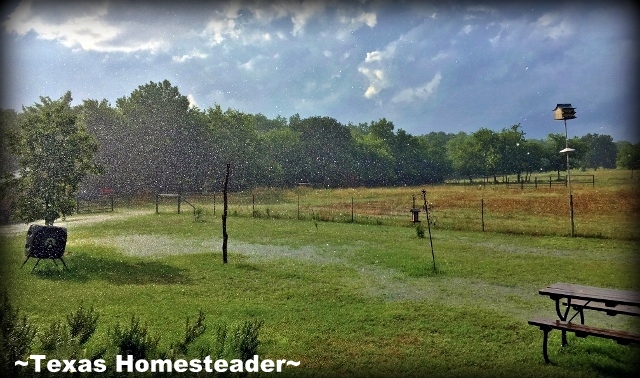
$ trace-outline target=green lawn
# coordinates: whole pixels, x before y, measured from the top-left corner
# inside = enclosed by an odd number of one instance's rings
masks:
[[[165,347],[181,337],[186,316],[194,318],[201,309],[211,330],[218,324],[236,324],[249,319],[265,320],[260,333],[260,358],[299,360],[302,365],[285,369],[284,376],[497,376],[566,377],[630,376],[639,350],[636,346],[621,346],[612,341],[593,338],[579,339],[569,334],[569,347],[561,349],[558,331],[551,332],[549,353],[554,364],[545,365],[541,352],[542,332],[526,323],[534,316],[556,316],[552,301],[537,294],[537,289],[558,281],[588,285],[639,290],[636,274],[640,256],[637,242],[594,238],[544,237],[432,229],[437,272],[433,272],[429,238],[418,238],[412,227],[236,217],[229,217],[229,264],[222,264],[220,218],[209,213],[196,223],[189,212],[156,214],[150,207],[134,214],[130,208],[107,214],[79,215],[67,219],[69,238],[65,259],[70,271],[63,271],[43,260],[32,274],[33,260],[22,268],[25,233],[4,231],[2,275],[12,300],[41,330],[80,306],[93,306],[100,315],[98,330],[87,346],[89,350],[106,341],[109,326],[126,323],[135,313]],[[634,329],[639,325],[622,317],[588,314],[588,324]],[[207,332],[195,344],[208,346],[214,342],[215,334]]]

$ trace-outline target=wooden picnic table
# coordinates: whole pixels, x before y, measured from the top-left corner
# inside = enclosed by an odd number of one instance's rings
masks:
[[[585,326],[584,310],[591,310],[604,312],[611,316],[621,315],[640,316],[640,292],[588,286],[565,283],[556,283],[539,290],[539,294],[549,296],[555,303],[555,307],[558,318],[554,320],[538,318],[529,321],[529,324],[538,326],[544,332],[543,347],[543,354],[546,362],[549,362],[547,347],[548,333],[553,329],[558,329],[562,331],[562,346],[567,345],[566,332],[573,332],[579,337],[593,336],[611,339],[621,344],[627,344],[633,342],[640,342],[640,335],[624,331],[589,326]],[[576,316],[580,316],[580,323],[571,323]],[[569,317],[571,310],[575,311],[573,316]]]

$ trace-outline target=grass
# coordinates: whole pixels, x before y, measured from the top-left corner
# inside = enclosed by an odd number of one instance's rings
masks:
[[[391,221],[342,223],[269,217],[253,218],[241,212],[229,218],[229,264],[222,265],[220,207],[216,215],[207,208],[197,223],[189,211],[156,213],[152,204],[139,209],[116,207],[115,213],[75,216],[62,223],[70,230],[65,258],[70,271],[61,271],[45,260],[30,274],[32,262],[23,268],[24,231],[3,234],[4,263],[0,269],[11,299],[42,329],[83,305],[93,306],[100,315],[97,333],[87,346],[89,350],[106,339],[108,326],[126,323],[135,313],[153,334],[161,335],[160,344],[166,346],[182,337],[185,316],[193,317],[202,309],[211,328],[218,324],[236,324],[251,318],[265,320],[260,336],[260,357],[301,361],[300,367],[286,369],[282,376],[397,376],[464,377],[471,376],[592,377],[632,376],[639,349],[635,346],[622,346],[608,340],[569,337],[570,347],[560,348],[559,332],[551,332],[548,351],[554,364],[545,365],[541,350],[542,332],[526,323],[534,316],[556,316],[552,301],[537,294],[537,289],[558,281],[638,291],[637,271],[640,251],[636,242],[619,238],[540,236],[527,233],[479,232],[435,227],[432,234],[438,272],[433,272],[428,238],[418,238],[413,227],[406,227],[410,215],[403,212],[404,227]],[[375,201],[400,208],[417,188],[362,190],[362,201]],[[313,209],[349,202],[349,189],[315,191]],[[637,329],[637,321],[588,313],[587,324]],[[440,193],[433,187],[434,202],[447,196],[465,198],[463,188]],[[216,335],[206,334],[197,343],[211,346]],[[280,192],[281,199],[294,193]],[[497,218],[501,224],[513,221]]]
[[[247,192],[232,193],[229,197],[230,208],[229,213],[234,216],[276,219],[295,219],[364,224],[406,226],[410,215],[409,208],[423,206],[422,190],[427,190],[427,198],[437,229],[444,230],[483,231],[529,235],[569,236],[571,228],[568,188],[562,185],[534,187],[530,185],[521,189],[518,185],[477,185],[446,185],[388,188],[352,188],[328,189],[301,187],[290,190],[281,190],[262,188]],[[575,232],[580,237],[632,240],[640,240],[640,229],[637,225],[640,212],[639,179],[632,179],[630,171],[620,170],[599,170],[586,172],[595,176],[595,185],[577,180],[572,185]],[[217,196],[188,196],[190,202],[195,204],[206,215],[220,215],[222,211],[221,196],[218,192]],[[174,198],[163,200],[158,208],[162,214],[176,212],[176,202]],[[549,176],[556,177],[554,172],[539,175],[541,179]],[[142,201],[150,207],[153,200],[148,198]],[[182,211],[189,213],[191,209],[183,205]],[[425,221],[424,210],[420,216]]]

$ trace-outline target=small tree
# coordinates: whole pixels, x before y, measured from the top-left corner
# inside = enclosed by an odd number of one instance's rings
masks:
[[[79,183],[88,173],[99,173],[100,169],[93,161],[98,146],[93,136],[89,134],[79,113],[71,107],[71,92],[67,91],[59,100],[52,101],[49,97],[40,97],[40,102],[28,107],[24,107],[19,119],[19,126],[10,137],[10,149],[17,156],[20,169],[20,176],[17,189],[16,216],[27,223],[44,218],[46,225],[52,225],[57,218],[71,214],[75,207],[75,197]]]

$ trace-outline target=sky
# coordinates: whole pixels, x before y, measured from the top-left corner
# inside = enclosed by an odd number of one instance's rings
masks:
[[[545,139],[549,133],[565,133],[564,122],[553,120],[553,109],[562,102],[575,106],[577,118],[566,122],[569,138],[589,133],[610,135],[616,141],[640,142],[637,125],[638,8],[629,1],[531,1],[507,2],[413,1],[363,0],[359,1],[299,0],[254,1],[58,1],[6,1],[1,13],[2,47],[2,92],[0,108],[18,110],[39,102],[42,95],[55,100],[70,90],[76,105],[86,99],[107,100],[115,107],[116,99],[127,96],[142,84],[167,80],[200,109],[219,106],[274,118],[278,116],[328,116],[344,124],[376,121],[384,118],[414,136],[436,131],[472,133],[482,128],[498,131],[519,123],[527,139]]]

